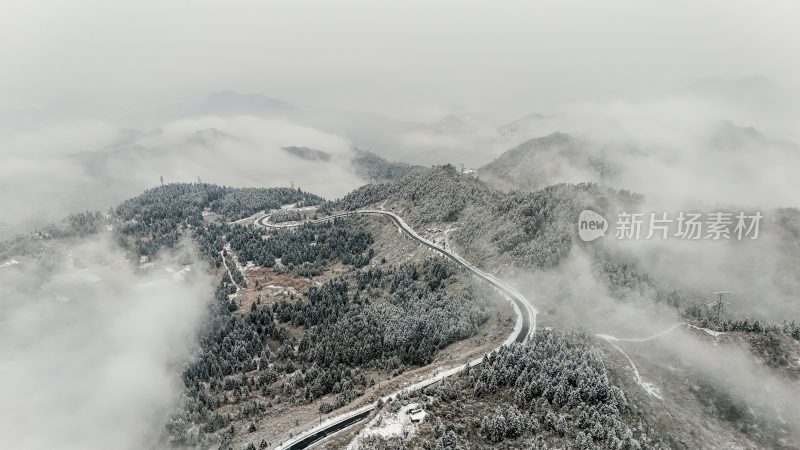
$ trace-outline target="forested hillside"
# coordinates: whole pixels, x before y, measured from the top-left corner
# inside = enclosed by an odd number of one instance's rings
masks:
[[[421,226],[438,223],[458,222],[459,226],[452,236],[466,254],[480,261],[494,260],[504,263],[512,263],[526,269],[555,266],[570,250],[576,238],[575,223],[581,210],[590,208],[602,214],[619,208],[635,206],[642,197],[624,190],[619,191],[591,183],[559,184],[534,192],[501,192],[491,189],[478,179],[461,174],[452,166],[441,166],[413,172],[396,182],[363,186],[339,200],[323,205],[328,209],[340,208],[350,210],[377,204],[384,204],[399,212],[411,223]]]
[[[365,179],[378,182],[385,182],[399,179],[415,169],[422,168],[419,166],[414,166],[404,163],[389,161],[369,151],[359,149],[355,149],[355,155],[351,161],[356,174]]]
[[[613,217],[619,209],[636,210],[644,199],[637,194],[590,183],[552,185],[533,192],[499,192],[486,187],[480,180],[462,175],[454,167],[444,166],[417,171],[396,182],[362,187],[334,203],[335,207],[351,209],[367,206],[384,206],[399,213],[420,228],[449,228],[449,243],[468,259],[495,270],[510,266],[518,271],[555,270],[576,250],[588,259],[592,276],[605,286],[608,295],[623,308],[657,309],[684,321],[708,330],[741,336],[733,340],[748,348],[755,360],[790,377],[797,377],[796,343],[800,337],[800,324],[795,316],[782,320],[759,320],[748,318],[746,313],[731,307],[725,314],[718,314],[709,296],[709,288],[678,287],[675,280],[659,272],[649,273],[637,258],[601,245],[587,244],[577,238],[576,225],[578,214],[584,209],[591,209],[607,217]],[[788,296],[797,295],[798,274],[790,269],[800,261],[800,214],[796,208],[784,208],[765,212],[770,219],[765,231],[775,246],[772,255],[781,261],[772,274],[775,284]],[[570,305],[555,304],[569,310]],[[750,301],[759,302],[755,296]]]
[[[256,431],[260,423],[275,423],[287,408],[311,404],[320,414],[328,414],[362,397],[377,381],[402,374],[406,369],[428,365],[442,348],[475,334],[489,317],[484,293],[473,288],[467,275],[451,262],[438,257],[395,265],[377,262],[372,248],[373,236],[350,220],[339,219],[331,222],[304,225],[294,229],[261,229],[239,225],[210,224],[196,231],[195,238],[209,258],[224,254],[227,268],[217,289],[197,357],[184,371],[185,392],[182,408],[175,412],[166,429],[173,446],[231,448],[232,442],[267,440],[247,436],[276,436],[279,430]],[[234,257],[242,263],[247,262],[273,279],[289,280],[322,277],[324,284],[311,283],[306,291],[274,287],[252,279],[232,262]],[[351,269],[333,276],[329,268],[342,264]]]
[[[603,355],[593,348],[592,339],[580,334],[541,330],[526,344],[516,344],[489,355],[484,362],[454,378],[426,390],[418,397],[431,417],[412,441],[372,439],[368,447],[377,449],[408,448],[440,449],[519,448],[542,449],[554,448],[595,449],[649,449],[664,448],[648,425],[629,403],[623,391],[609,381]]]
[[[268,448],[307,423],[310,416],[335,414],[374,399],[377,385],[436,362],[444,350],[480,334],[492,317],[487,306],[487,292],[472,283],[469,276],[446,258],[380,254],[376,248],[376,230],[353,218],[272,229],[230,222],[263,211],[274,211],[271,222],[299,221],[310,216],[368,207],[384,207],[397,213],[418,229],[433,233],[449,227],[447,236],[458,253],[486,268],[511,267],[531,271],[556,268],[577,248],[590,257],[593,272],[608,288],[608,294],[623,301],[647,299],[676,309],[688,322],[719,332],[738,333],[765,366],[793,377],[797,372],[791,356],[800,331],[797,322],[768,323],[730,315],[719,320],[696,292],[681,291],[628,259],[576,239],[575,218],[586,207],[603,214],[638,205],[642,199],[636,194],[591,183],[553,185],[533,192],[500,192],[450,166],[411,170],[394,182],[365,185],[333,203],[296,189],[236,189],[204,184],[173,184],[155,188],[125,202],[106,215],[90,212],[75,214],[25,240],[2,243],[2,252],[25,248],[33,257],[45,247],[30,244],[53,239],[86,237],[111,227],[132,260],[174,247],[182,238],[193,244],[219,281],[194,358],[183,368],[184,391],[180,407],[171,414],[164,436],[173,447],[233,449],[246,443]],[[667,448],[646,411],[641,410],[609,379],[607,358],[594,339],[578,333],[539,329],[530,342],[503,348],[477,366],[415,397],[430,415],[411,444],[372,438],[370,448]],[[767,442],[741,403],[724,412],[727,393],[700,385],[697,398],[710,403],[731,426],[740,426],[747,437]],[[797,261],[800,214],[797,209],[780,209],[771,223],[786,262]],[[321,207],[302,210],[284,205]]]
[[[264,267],[273,267],[278,259],[290,271],[294,271],[304,276],[320,275],[326,263],[336,260],[360,268],[367,264],[373,256],[373,251],[367,251],[372,241],[372,236],[365,232],[342,226],[343,220],[314,224],[306,224],[294,230],[278,230],[269,233],[260,229],[238,225],[234,226],[226,233],[232,249],[238,252],[240,258]]]
[[[116,218],[121,222],[118,232],[128,244],[135,247],[141,255],[154,255],[161,247],[173,247],[177,242],[182,229],[189,227],[197,229],[203,227],[203,212],[207,210],[217,214],[226,220],[236,220],[264,210],[275,209],[286,204],[296,204],[300,206],[315,205],[322,202],[321,198],[313,194],[305,193],[298,189],[282,188],[232,188],[203,183],[194,183],[188,184],[174,183],[151,189],[120,204],[115,211]]]
[[[338,208],[350,210],[386,201],[396,205],[410,223],[421,224],[436,222],[457,220],[462,210],[469,204],[487,204],[500,195],[491,191],[481,181],[460,175],[454,166],[446,165],[417,170],[413,171],[396,181],[389,183],[366,185],[356,189],[339,200],[329,203],[325,208]]]
[[[479,180],[459,173],[453,166],[442,166],[416,171],[395,182],[363,186],[339,200],[322,205],[326,209],[353,209],[383,204],[419,227],[454,223],[454,229],[449,236],[461,254],[480,264],[497,267],[511,265],[523,270],[556,268],[577,246],[590,257],[595,274],[606,283],[611,293],[621,299],[648,299],[674,308],[693,323],[721,331],[760,329],[777,331],[792,336],[798,326],[793,322],[764,324],[748,321],[743,317],[727,318],[724,323],[714,323],[710,308],[704,304],[705,293],[681,290],[655,274],[647,274],[634,257],[625,257],[601,245],[588,245],[577,238],[576,225],[581,210],[590,209],[611,218],[620,210],[634,210],[643,202],[642,196],[625,190],[617,190],[594,183],[556,184],[531,192],[502,192],[491,189]],[[770,211],[772,231],[778,240],[777,250],[786,261],[785,267],[793,267],[800,259],[800,214],[796,208],[784,208]],[[783,280],[798,285],[797,273],[780,273]],[[571,138],[559,137],[569,143]]]
[[[602,149],[564,133],[557,132],[549,135],[528,140],[505,152],[493,161],[480,168],[478,172],[490,185],[504,189],[518,189],[530,191],[567,181],[600,180],[601,169],[604,174],[612,172],[612,167],[607,167],[602,157]]]

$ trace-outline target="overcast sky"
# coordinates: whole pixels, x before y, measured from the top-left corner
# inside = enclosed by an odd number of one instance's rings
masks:
[[[446,111],[479,112],[506,119],[533,111],[547,112],[568,101],[636,97],[671,90],[706,77],[740,77],[759,74],[787,87],[797,87],[800,73],[800,3],[793,1],[654,1],[634,0],[594,1],[446,2],[320,1],[238,2],[138,0],[130,1],[75,0],[31,2],[6,0],[0,20],[0,109],[57,108],[146,120],[198,101],[214,90],[225,89],[261,93],[311,108],[362,109],[403,118],[435,118]]]

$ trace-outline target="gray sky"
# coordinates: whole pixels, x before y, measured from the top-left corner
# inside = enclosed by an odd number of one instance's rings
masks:
[[[664,190],[651,184],[653,172],[664,180],[664,168],[674,163],[677,180],[694,170],[710,173],[698,160],[711,154],[698,136],[708,132],[709,123],[725,119],[743,126],[754,126],[771,137],[800,142],[800,28],[796,27],[800,2],[771,2],[769,9],[754,0],[649,2],[645,0],[504,2],[340,1],[221,2],[136,0],[111,2],[96,0],[27,2],[7,0],[0,22],[0,196],[0,224],[53,220],[77,209],[105,209],[164,178],[170,181],[202,180],[225,184],[271,186],[297,183],[329,198],[339,197],[360,183],[343,155],[341,167],[325,169],[323,186],[320,173],[288,158],[281,145],[317,146],[338,154],[355,144],[392,159],[421,164],[462,163],[478,168],[515,144],[494,128],[531,112],[555,113],[558,120],[535,125],[528,138],[559,130],[594,139],[645,148],[653,158],[635,172],[644,181],[620,186],[650,195]],[[192,117],[189,113],[210,94],[221,89],[272,96],[311,110],[337,110],[314,119],[283,117],[294,125],[266,120]],[[160,142],[134,142],[157,150],[149,157],[138,155],[88,163],[69,154],[112,147],[124,136],[123,128],[168,131]],[[776,83],[716,83],[701,90],[741,98],[736,102],[704,101],[669,94],[708,77],[739,78],[761,75]],[[370,120],[371,116],[342,114],[342,110],[372,112],[417,122],[433,122],[452,112],[468,118],[469,130],[403,129],[404,125]],[[734,194],[740,202],[761,194],[739,183],[738,171],[715,175],[706,190],[683,182],[687,193],[702,192],[714,201]],[[793,204],[797,189],[775,174],[795,171],[782,154],[774,158],[759,157],[759,174],[780,185],[769,198],[779,205]],[[217,142],[195,148],[191,159],[181,156],[194,133],[209,127],[248,141],[245,145]],[[727,178],[740,189],[722,189]],[[718,172],[717,159],[708,162]],[[741,167],[754,168],[749,159]]]
[[[548,112],[563,102],[631,97],[672,89],[709,76],[738,77],[759,74],[787,87],[797,87],[800,71],[800,28],[796,27],[800,6],[797,1],[668,1],[617,0],[600,2],[584,1],[471,2],[298,1],[262,2],[159,1],[147,0],[109,2],[97,0],[27,2],[9,0],[0,16],[0,108],[56,107],[122,117],[146,118],[195,101],[218,89],[257,92],[313,108],[364,109],[397,117],[431,119],[449,110],[486,112],[505,119],[533,111]]]

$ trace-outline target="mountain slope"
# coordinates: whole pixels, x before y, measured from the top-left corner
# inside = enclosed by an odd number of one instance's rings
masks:
[[[479,174],[491,184],[504,189],[512,188],[532,190],[560,182],[594,181],[598,179],[598,170],[594,168],[602,162],[601,152],[588,143],[561,132],[557,132],[547,136],[531,139],[507,151],[490,163],[479,169]]]
[[[223,116],[234,115],[281,115],[292,114],[301,112],[300,108],[278,99],[272,98],[258,94],[241,94],[233,91],[225,90],[212,93],[203,104],[195,108],[194,113],[201,115],[219,115]]]

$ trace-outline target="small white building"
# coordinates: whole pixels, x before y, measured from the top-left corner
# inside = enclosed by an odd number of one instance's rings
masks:
[[[420,423],[424,421],[427,415],[425,411],[419,406],[415,406],[407,410],[406,414],[412,423]]]

